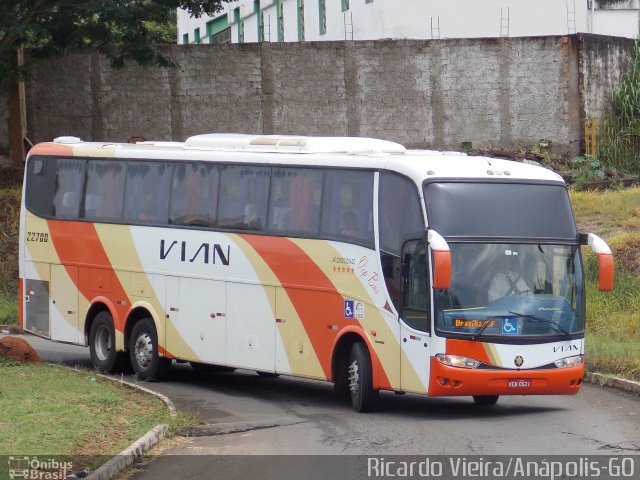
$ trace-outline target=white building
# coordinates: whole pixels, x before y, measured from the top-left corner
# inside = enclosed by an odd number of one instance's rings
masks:
[[[238,43],[267,41],[276,42],[350,40],[459,38],[539,36],[592,33],[633,38],[638,37],[640,20],[640,0],[364,0],[237,0],[224,5],[224,10],[214,17],[191,18],[187,12],[178,10],[178,43]]]

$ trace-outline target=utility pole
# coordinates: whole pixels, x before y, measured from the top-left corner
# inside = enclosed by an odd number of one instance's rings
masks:
[[[9,106],[9,132],[10,160],[13,165],[21,165],[26,156],[25,142],[27,130],[26,101],[25,87],[24,82],[17,78],[8,80]],[[19,72],[24,64],[24,48],[20,47],[17,51],[16,56],[16,71]]]

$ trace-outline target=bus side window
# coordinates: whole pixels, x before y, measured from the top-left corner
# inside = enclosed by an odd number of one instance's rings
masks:
[[[68,159],[58,159],[57,166],[56,182],[53,201],[53,212],[54,216],[64,218],[78,218],[80,210],[80,203],[84,174],[84,160]]]
[[[373,248],[373,172],[338,170],[328,170],[325,175],[322,209],[321,236],[325,238],[335,239],[363,244]]]
[[[54,204],[53,200],[54,194],[57,158],[53,157],[40,157],[34,156],[29,159],[29,163],[26,170],[27,175],[25,200],[27,208],[38,216],[49,217],[53,215],[53,208]]]
[[[173,177],[169,223],[181,225],[210,226],[215,225],[218,198],[219,178],[219,169],[217,165],[185,163],[175,164]]]
[[[321,170],[288,168],[274,169],[272,178],[269,211],[268,232],[273,233],[279,233],[297,235],[317,235],[319,228],[320,202],[323,175]]]
[[[264,231],[266,224],[271,169],[254,166],[224,166],[221,173],[220,199],[218,204],[217,225],[221,227],[244,230],[257,231]]]
[[[124,215],[127,220],[141,223],[166,224],[168,220],[169,192],[169,187],[171,176],[171,165],[163,162],[129,162],[127,176],[127,190],[125,194],[125,202]]]
[[[125,166],[124,162],[117,160],[90,160],[87,169],[86,189],[84,201],[84,207],[81,217],[96,220],[119,222],[121,221],[125,182]]]

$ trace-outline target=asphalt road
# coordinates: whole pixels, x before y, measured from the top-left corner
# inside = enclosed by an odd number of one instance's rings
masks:
[[[188,365],[175,363],[170,376],[165,382],[144,383],[146,387],[167,395],[179,408],[196,414],[204,424],[189,433],[202,436],[180,438],[160,455],[128,475],[131,479],[209,478],[211,471],[218,472],[218,478],[237,478],[255,475],[265,478],[278,477],[278,466],[290,460],[279,455],[547,455],[640,455],[640,399],[630,394],[586,384],[577,396],[501,397],[497,405],[490,407],[477,407],[470,398],[430,398],[413,395],[400,396],[384,392],[377,412],[360,415],[334,397],[331,384],[285,377],[263,378],[250,371],[204,374],[192,370]],[[26,337],[45,361],[91,367],[88,349],[54,343],[34,337]],[[308,474],[316,460],[292,463],[289,475],[301,468]],[[254,462],[234,455],[273,455],[269,461]],[[321,464],[324,471],[332,468],[344,472],[344,465],[332,460]]]

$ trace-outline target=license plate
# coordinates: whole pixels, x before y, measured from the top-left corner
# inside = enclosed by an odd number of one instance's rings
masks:
[[[512,380],[508,380],[508,387],[511,388],[518,389],[527,388],[531,387],[531,380],[529,379],[510,379]]]

